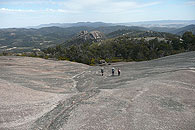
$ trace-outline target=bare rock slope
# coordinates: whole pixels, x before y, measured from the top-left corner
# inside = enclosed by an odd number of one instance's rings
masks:
[[[37,130],[52,130],[56,129],[63,130],[103,130],[107,129],[120,130],[195,130],[195,52],[189,52],[155,60],[135,63],[119,63],[104,67],[105,72],[104,76],[100,76],[100,67],[91,67],[86,65],[65,61],[58,61],[46,60],[38,58],[20,57],[0,57],[0,130],[10,130],[14,129],[19,130],[24,130],[28,129]],[[121,68],[121,76],[111,76],[111,67]]]

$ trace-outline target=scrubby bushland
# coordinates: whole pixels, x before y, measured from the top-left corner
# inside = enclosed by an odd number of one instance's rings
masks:
[[[150,40],[148,41],[144,39],[140,39],[132,38],[127,36],[123,36],[112,39],[108,39],[101,42],[95,43],[87,43],[76,45],[76,44],[68,47],[62,46],[64,45],[59,45],[53,48],[49,48],[45,50],[44,51],[45,54],[49,55],[49,57],[56,58],[62,60],[68,60],[82,63],[87,64],[94,64],[98,63],[99,60],[103,59],[107,61],[107,62],[128,61],[138,61],[149,60],[166,56],[186,51],[195,51],[195,35],[194,35],[190,32],[185,32],[181,38],[177,37],[171,37],[170,36],[168,40],[160,40],[156,38],[157,39]]]

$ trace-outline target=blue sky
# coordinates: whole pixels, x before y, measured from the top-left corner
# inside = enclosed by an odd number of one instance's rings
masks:
[[[195,0],[0,0],[0,28],[15,27],[21,27],[37,25],[41,24],[56,23],[63,23],[84,22],[88,21],[93,22],[100,21],[105,22],[116,23],[129,22],[142,21],[165,20],[195,20]]]

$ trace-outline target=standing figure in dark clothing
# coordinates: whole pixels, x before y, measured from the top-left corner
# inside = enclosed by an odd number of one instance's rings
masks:
[[[113,66],[112,71],[112,76],[114,76],[114,72],[115,70]]]
[[[103,75],[104,71],[102,67],[101,69],[101,73],[103,77]]]
[[[119,77],[121,72],[119,68],[118,67],[118,75]]]

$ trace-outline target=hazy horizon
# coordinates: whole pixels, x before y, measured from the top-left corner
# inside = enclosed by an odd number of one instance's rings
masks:
[[[163,0],[165,1],[157,0],[158,1],[152,0],[106,0],[54,0],[8,0],[0,0],[0,18],[1,16],[0,28],[23,27],[33,26],[37,26],[41,24],[60,23],[65,23],[88,22],[96,22],[115,23],[138,22],[147,21],[170,20],[195,20],[195,16],[193,12],[195,12],[195,0]]]

